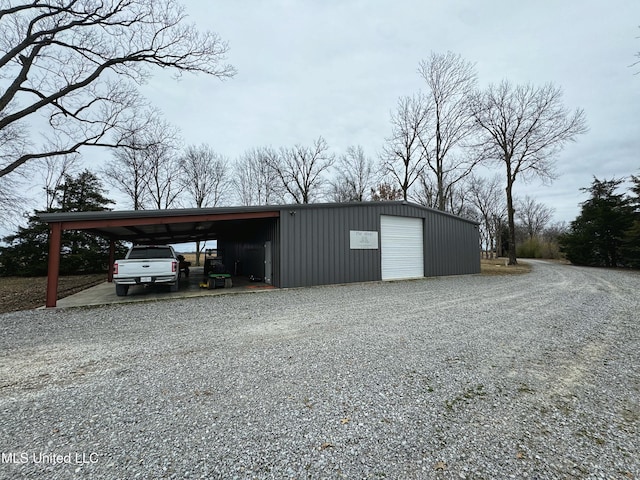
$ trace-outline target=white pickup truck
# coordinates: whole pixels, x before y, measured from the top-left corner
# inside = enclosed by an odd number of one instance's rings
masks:
[[[121,296],[126,296],[131,285],[151,285],[160,284],[169,285],[172,292],[178,291],[179,286],[180,272],[178,259],[173,248],[167,245],[155,246],[138,245],[130,248],[124,259],[115,261],[113,273],[113,280],[116,286],[116,295]]]

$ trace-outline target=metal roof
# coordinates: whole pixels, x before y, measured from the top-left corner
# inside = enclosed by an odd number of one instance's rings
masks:
[[[60,223],[63,230],[82,230],[111,240],[123,240],[142,244],[179,243],[237,237],[248,231],[253,230],[261,223],[278,217],[285,212],[303,209],[324,208],[338,208],[356,205],[365,207],[386,204],[405,204],[431,211],[438,214],[452,216],[451,214],[407,202],[388,201],[390,202],[368,202],[317,204],[297,204],[254,206],[152,210],[136,210],[42,213],[38,215],[41,220],[50,224]],[[476,223],[456,216],[460,220]]]
[[[50,224],[60,223],[63,230],[82,230],[111,240],[123,240],[143,244],[160,244],[169,243],[173,244],[236,236],[250,228],[255,228],[255,223],[280,216],[280,210],[271,206],[267,207],[182,209],[160,210],[113,211],[45,213],[38,215],[41,220]]]

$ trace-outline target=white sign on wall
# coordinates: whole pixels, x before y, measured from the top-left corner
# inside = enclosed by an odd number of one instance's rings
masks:
[[[378,231],[356,231],[350,230],[350,249],[378,249]]]

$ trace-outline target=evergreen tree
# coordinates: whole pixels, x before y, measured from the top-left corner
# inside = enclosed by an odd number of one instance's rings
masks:
[[[37,211],[29,217],[27,226],[19,228],[16,234],[8,236],[3,239],[9,246],[0,247],[0,273],[4,275],[37,276],[47,274],[48,260],[48,244],[49,232],[48,225],[40,220],[38,216],[41,212]],[[74,231],[65,231],[62,235],[60,273],[65,275],[102,272],[106,270],[108,261],[109,241],[84,232]],[[54,196],[53,207],[47,209],[46,213],[61,212],[101,211],[109,210],[108,205],[114,202],[104,196],[105,192],[98,178],[89,171],[84,171],[77,176],[65,175],[64,180],[58,187],[48,193]],[[117,253],[122,253],[126,250],[123,245],[116,244]]]
[[[623,250],[628,233],[632,227],[634,218],[634,209],[631,199],[616,192],[623,180],[615,179],[602,181],[594,177],[591,187],[580,189],[591,194],[590,198],[582,203],[581,213],[571,224],[569,232],[560,238],[561,248],[571,262],[578,265],[603,266],[607,267],[628,266],[628,262]]]
[[[28,227],[19,227],[18,233],[2,238],[9,245],[5,247],[0,247],[0,271],[2,275],[35,276],[39,276],[46,275],[47,271],[48,249],[48,240],[49,230],[47,224],[40,222],[36,216],[30,216],[28,219]]]
[[[625,233],[623,240],[623,254],[628,265],[633,268],[640,268],[640,176],[631,176],[631,180],[633,184],[631,188],[633,195],[630,199],[630,204],[634,210],[633,215],[633,220],[630,228]]]
[[[92,173],[86,170],[75,177],[65,173],[63,182],[52,192],[57,208],[52,208],[50,212],[68,212],[101,211],[110,210],[107,205],[115,203],[104,196],[105,191],[99,179]]]

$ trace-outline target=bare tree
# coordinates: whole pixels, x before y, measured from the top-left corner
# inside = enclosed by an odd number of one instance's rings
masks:
[[[437,194],[437,185],[433,178],[424,170],[418,178],[416,192],[412,195],[412,199],[419,204],[431,208],[437,208],[438,195]]]
[[[383,175],[391,177],[401,190],[404,200],[408,199],[410,188],[421,176],[425,168],[426,153],[421,143],[420,136],[426,126],[432,112],[432,104],[423,96],[419,94],[411,97],[401,97],[398,101],[396,111],[391,114],[392,134],[386,141],[381,159]]]
[[[78,170],[79,154],[70,154],[59,157],[47,157],[43,159],[43,169],[40,170],[44,186],[46,197],[46,210],[53,208],[56,198],[56,192],[59,186],[65,182],[67,177],[72,176]]]
[[[102,172],[105,177],[106,182],[124,194],[131,203],[131,207],[135,210],[144,209],[147,195],[147,187],[149,180],[149,167],[147,163],[147,158],[143,150],[143,141],[139,134],[130,136],[128,140],[130,148],[124,148],[118,149],[113,152],[113,159]]]
[[[438,183],[426,169],[419,177],[417,187],[411,197],[417,203],[431,208],[441,210],[440,200],[444,197],[445,201],[443,210],[458,216],[465,214],[467,217],[471,214],[467,211],[466,200],[467,193],[466,184],[466,178],[461,177],[452,182],[448,182],[449,172],[442,176],[442,182],[446,187],[446,195],[442,198],[439,194]]]
[[[455,154],[455,149],[460,147],[473,131],[475,127],[473,119],[470,100],[476,87],[477,77],[474,66],[459,55],[448,52],[444,54],[432,53],[428,59],[420,62],[419,71],[427,86],[427,95],[430,99],[433,110],[419,136],[421,145],[425,152],[427,171],[434,176],[436,200],[432,206],[443,211],[448,210],[447,205],[451,204],[450,197],[455,196],[455,185],[469,175],[481,158],[471,155]]]
[[[22,193],[27,178],[30,172],[24,170],[9,176],[0,176],[0,207],[2,210],[2,215],[0,215],[0,226],[9,227],[17,226],[23,214],[28,208],[25,197]],[[24,122],[17,122],[0,130],[0,168],[12,161],[15,157],[20,155],[28,143],[28,135],[25,127]],[[3,113],[0,109],[0,121],[3,117]],[[2,80],[2,73],[0,69],[0,80]]]
[[[157,209],[166,209],[179,206],[179,198],[186,186],[181,177],[181,161],[179,155],[180,139],[178,129],[165,121],[159,120],[150,127],[145,133],[146,147],[142,152],[146,158],[145,162],[148,167],[148,176],[147,189],[150,205]]]
[[[133,108],[134,117],[120,127],[122,138],[121,148],[114,149],[112,154],[113,159],[102,171],[107,183],[121,192],[128,198],[134,210],[145,209],[148,203],[149,193],[148,188],[150,179],[149,148],[153,146],[155,142],[162,141],[153,132],[157,129],[156,124],[163,122],[159,110],[151,108],[147,109]]]
[[[503,163],[506,171],[506,193],[509,234],[509,264],[516,264],[515,233],[515,215],[513,193],[513,187],[518,177],[536,177],[550,180],[553,176],[554,159],[568,141],[574,141],[576,136],[587,131],[586,123],[583,110],[578,109],[571,113],[563,106],[561,89],[550,84],[539,87],[528,85],[515,86],[505,80],[498,85],[490,85],[486,91],[478,93],[474,101],[473,112],[475,122],[480,131],[480,146],[485,157]]]
[[[351,146],[347,148],[346,154],[340,156],[334,166],[337,172],[336,176],[331,183],[332,196],[334,201],[339,202],[362,202],[366,199],[371,189],[374,180],[375,172],[372,160],[366,156],[361,146]]]
[[[297,145],[291,148],[282,148],[279,155],[274,158],[267,158],[270,167],[276,174],[284,190],[295,203],[302,204],[310,203],[322,195],[326,182],[325,174],[333,164],[335,160],[333,155],[329,153],[329,148],[324,138],[318,137],[312,147]]]
[[[23,218],[23,214],[28,210],[29,206],[24,196],[17,193],[22,185],[18,185],[15,178],[4,177],[0,177],[0,205],[2,208],[2,213],[0,216],[0,227],[11,228],[18,227],[20,222]]]
[[[498,256],[501,249],[499,244],[501,228],[506,211],[506,206],[504,197],[504,193],[500,185],[500,178],[497,174],[490,178],[479,177],[472,175],[468,183],[468,193],[469,201],[478,212],[480,217],[480,230],[484,245],[485,256],[488,258],[493,258],[493,252],[495,251]]]
[[[224,202],[229,191],[231,179],[227,160],[221,155],[217,153],[208,145],[203,144],[199,146],[192,145],[187,148],[182,158],[180,171],[185,183],[185,192],[190,196],[190,201],[196,208],[211,207],[217,207]]]
[[[459,216],[472,219],[476,219],[477,213],[470,202],[468,188],[468,178],[450,185],[449,193],[446,200],[445,211],[453,214]]]
[[[544,228],[542,235],[545,240],[549,242],[558,242],[559,237],[569,231],[569,225],[564,221],[560,221],[552,224]]]
[[[0,7],[0,77],[6,83],[0,95],[0,178],[9,175],[34,159],[62,157],[76,152],[83,146],[118,146],[128,143],[118,128],[132,118],[130,107],[142,105],[136,87],[148,78],[153,67],[170,68],[180,74],[184,72],[201,72],[219,78],[231,77],[235,73],[232,67],[223,63],[228,46],[214,33],[197,31],[193,25],[186,24],[185,10],[174,0],[59,0],[46,2],[24,1],[4,1]]]
[[[532,239],[537,236],[541,235],[547,225],[552,218],[554,213],[554,209],[536,201],[529,196],[525,196],[525,199],[516,199],[516,208],[515,212],[516,216],[526,231],[528,238]]]
[[[246,151],[235,164],[233,184],[240,203],[246,206],[275,204],[282,202],[282,191],[277,173],[271,166],[278,163],[278,153],[270,147],[259,147]]]
[[[209,145],[203,144],[199,146],[188,146],[181,160],[180,169],[185,191],[190,198],[190,203],[198,208],[219,206],[227,196],[231,184],[228,163],[224,157],[217,153]],[[201,252],[204,247],[198,239],[196,243],[196,265],[199,266]]]

